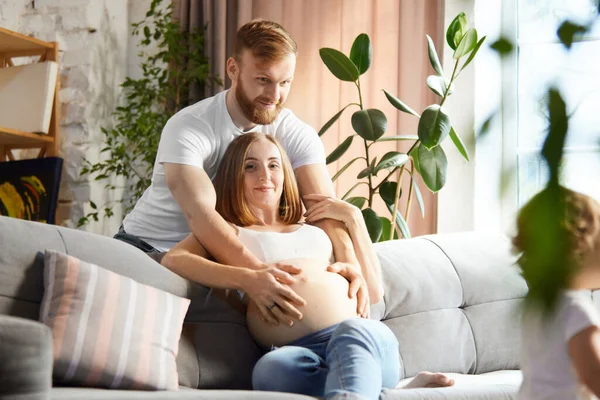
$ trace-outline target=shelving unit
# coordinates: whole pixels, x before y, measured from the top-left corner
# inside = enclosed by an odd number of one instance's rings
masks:
[[[59,101],[58,97],[59,87],[59,79],[57,79],[49,130],[48,134],[40,134],[32,132],[24,132],[4,127],[0,126],[0,162],[16,160],[12,150],[21,149],[39,149],[38,158],[58,155],[59,137]],[[26,36],[0,27],[0,68],[12,67],[15,58],[40,56],[36,62],[53,61],[58,63],[58,43],[44,41]]]

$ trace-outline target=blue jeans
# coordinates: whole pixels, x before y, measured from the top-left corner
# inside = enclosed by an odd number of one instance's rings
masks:
[[[383,388],[392,388],[396,386],[400,377],[399,346],[396,337],[386,325],[379,321],[355,318],[303,337],[289,344],[266,353],[258,362],[253,371],[252,381],[254,390],[286,392],[315,396],[324,396],[326,400],[336,397],[378,399]]]

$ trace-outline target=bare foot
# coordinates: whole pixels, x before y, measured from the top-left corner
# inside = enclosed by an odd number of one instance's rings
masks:
[[[454,380],[441,373],[434,373],[423,371],[416,375],[404,388],[424,388],[441,387],[445,387],[454,385]]]

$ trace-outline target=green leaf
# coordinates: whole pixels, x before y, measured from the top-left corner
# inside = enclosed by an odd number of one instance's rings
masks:
[[[90,205],[92,209],[97,209],[97,205],[92,201],[90,201]]]
[[[411,180],[414,192],[415,192],[415,196],[417,200],[421,213],[422,217],[424,218],[425,213],[424,202],[420,189],[413,175],[410,171],[408,171],[411,176]]]
[[[426,82],[427,86],[437,95],[444,98],[444,94],[447,89],[446,83],[444,78],[439,76],[433,75],[431,75],[427,77]]]
[[[435,193],[441,189],[442,189],[445,184],[447,171],[447,159],[443,150],[439,145],[430,150],[423,146],[419,146],[418,154],[420,169],[420,173],[425,183],[430,190]]]
[[[148,26],[145,26],[144,29],[144,35],[146,39],[149,39],[151,35],[151,34],[150,30]]]
[[[356,161],[363,158],[364,157],[356,157],[350,161],[345,165],[333,176],[332,181],[333,182],[346,170]]]
[[[443,76],[444,75],[442,67],[437,53],[433,41],[429,35],[426,35],[427,40],[428,44],[428,49],[429,59],[432,66],[434,70],[439,76]]]
[[[445,110],[437,104],[435,104],[426,108],[423,112],[418,124],[418,135],[422,145],[421,147],[425,147],[429,149],[433,148],[441,143],[449,134],[451,127],[449,118]]]
[[[355,183],[342,197],[342,200],[346,200],[347,198],[353,190],[357,187],[362,184],[367,185],[367,183],[362,181]]]
[[[332,152],[326,159],[326,164],[329,164],[334,162],[338,160],[349,148],[352,143],[354,136],[355,135],[352,135],[348,137],[335,149]]]
[[[387,120],[384,113],[377,109],[369,109],[365,110],[360,110],[355,112],[352,116],[351,121],[353,128],[364,140],[375,141],[381,137],[385,132],[387,128]]]
[[[453,59],[458,59],[472,51],[475,47],[477,43],[478,37],[476,29],[472,28],[468,30],[462,38],[458,46],[453,55]]]
[[[550,87],[547,93],[547,104],[549,119],[549,126],[548,133],[543,145],[541,153],[549,166],[550,182],[554,182],[558,183],[559,179],[559,171],[563,154],[565,142],[567,135],[569,120],[567,113],[566,104],[559,90],[554,87]]]
[[[384,136],[378,139],[377,142],[396,141],[411,140],[418,140],[418,136],[414,135],[395,135],[393,136]]]
[[[390,240],[392,226],[391,222],[388,218],[384,217],[380,217],[380,219],[382,223],[382,234],[379,240],[379,242],[387,241]],[[394,235],[393,239],[398,239],[398,235],[396,230],[394,230]]]
[[[446,32],[446,40],[448,44],[452,50],[456,50],[462,38],[466,31],[467,24],[466,15],[462,12],[458,14],[450,24]]]
[[[514,47],[511,41],[503,37],[500,37],[497,41],[491,44],[490,47],[494,50],[502,57],[506,56],[512,52]]]
[[[325,123],[318,133],[319,136],[321,136],[338,120],[347,107],[348,107],[353,104],[349,104],[343,108],[337,113],[328,121]]]
[[[451,127],[449,135],[455,145],[457,149],[460,153],[465,159],[468,163],[470,161],[468,151],[466,147],[459,136],[458,136],[453,127]]]
[[[481,46],[485,40],[487,36],[483,36],[475,46],[473,50],[470,54],[466,61],[461,68],[459,72],[465,69],[467,65],[469,65],[474,58],[478,51]]]
[[[393,205],[396,191],[397,187],[397,182],[387,181],[380,186],[379,190],[379,194],[385,204],[389,205]],[[401,198],[402,194],[402,189],[401,187],[398,198]]]
[[[382,169],[388,169],[404,165],[409,159],[408,155],[396,151],[392,151],[385,154],[377,165],[374,169],[374,174],[376,174]]]
[[[374,243],[378,242],[378,241],[381,236],[383,228],[381,221],[379,217],[373,209],[369,208],[361,210],[363,217],[367,227],[368,232],[372,242]]]
[[[368,200],[364,197],[359,197],[352,197],[345,200],[347,202],[355,206],[360,209],[362,209],[362,208],[367,201]]]
[[[352,61],[340,51],[330,48],[321,48],[319,51],[321,58],[332,74],[342,81],[355,82],[359,77],[359,71]]]
[[[372,58],[372,47],[370,39],[367,34],[362,33],[356,37],[351,49],[350,54],[350,59],[358,69],[360,75],[364,74],[367,71],[371,64]]]
[[[361,179],[369,176],[373,174],[373,171],[370,166],[361,171],[357,176],[357,179]]]
[[[400,100],[385,90],[383,90],[388,100],[393,106],[399,110],[413,115],[419,117],[419,114],[413,110],[408,106]]]
[[[418,151],[420,146],[418,143],[410,154],[410,158],[411,156],[413,160],[413,164],[415,168],[419,174],[421,173],[420,170],[420,165],[418,157],[419,151]]]
[[[570,49],[575,39],[579,37],[588,31],[588,27],[577,24],[566,19],[559,27],[557,31],[557,35],[562,44],[568,49]]]
[[[396,224],[398,227],[403,237],[407,239],[411,238],[411,235],[410,230],[406,221],[402,215],[401,214],[399,210],[398,210],[395,217]],[[391,206],[386,204],[387,207],[391,215],[393,215],[393,205]]]

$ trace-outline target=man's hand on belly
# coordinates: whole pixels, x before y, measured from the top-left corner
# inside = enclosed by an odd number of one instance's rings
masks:
[[[370,310],[370,304],[367,284],[360,271],[360,267],[353,264],[338,262],[332,264],[327,267],[327,271],[337,273],[349,281],[349,289],[348,294],[350,298],[357,297],[357,314],[363,318],[369,318]]]

